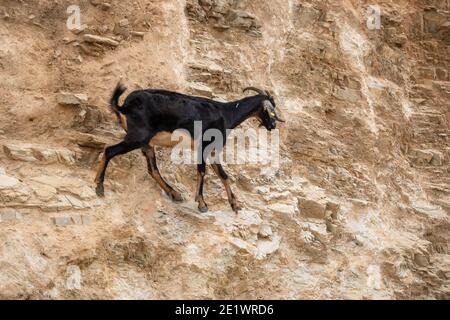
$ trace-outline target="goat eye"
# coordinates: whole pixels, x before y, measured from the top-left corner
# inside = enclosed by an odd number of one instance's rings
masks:
[[[273,111],[272,113],[271,111],[270,116],[275,117],[276,115]]]

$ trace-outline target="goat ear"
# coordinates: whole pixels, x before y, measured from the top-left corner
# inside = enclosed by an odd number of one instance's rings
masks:
[[[264,110],[268,112],[272,112],[274,109],[274,108],[270,101],[266,100],[264,100],[263,105]]]

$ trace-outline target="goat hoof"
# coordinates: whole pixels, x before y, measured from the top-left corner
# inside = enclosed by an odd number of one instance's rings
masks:
[[[96,189],[96,193],[98,197],[104,197],[104,189],[103,185],[97,185]]]
[[[208,207],[206,206],[204,207],[199,207],[199,211],[202,213],[204,213],[208,212]]]
[[[180,193],[179,193],[175,191],[174,191],[170,193],[169,196],[172,200],[172,201],[177,202],[182,202],[184,200]]]

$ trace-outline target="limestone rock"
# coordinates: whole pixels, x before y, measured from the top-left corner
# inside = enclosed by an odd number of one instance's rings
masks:
[[[106,138],[102,136],[86,133],[77,133],[76,136],[71,138],[73,142],[77,144],[82,147],[86,147],[96,149],[103,150],[106,146],[107,145],[111,145],[113,144],[111,139]]]
[[[10,206],[17,203],[25,203],[30,197],[30,190],[21,182],[15,177],[7,175],[6,173],[0,173],[0,206]]]
[[[111,4],[106,2],[102,3],[101,6],[102,10],[106,11],[110,9],[111,8]]]
[[[268,207],[271,211],[288,215],[294,215],[297,213],[297,209],[294,205],[288,204],[279,203],[275,203],[268,206]]]
[[[299,197],[298,200],[298,208],[302,216],[310,218],[322,219],[326,219],[330,215],[336,220],[339,209],[339,205],[333,202],[329,201],[325,198],[315,200]]]
[[[259,259],[263,259],[267,257],[269,255],[274,253],[279,249],[281,238],[278,236],[274,236],[272,239],[268,240],[264,239],[257,242],[256,254],[256,258]]]
[[[429,263],[428,259],[425,255],[421,254],[415,254],[414,257],[414,261],[418,266],[423,267],[425,267],[430,264]]]
[[[418,200],[413,203],[412,206],[413,209],[416,213],[427,216],[433,219],[446,219],[447,215],[445,211],[439,206],[434,205],[424,200]]]
[[[234,26],[240,28],[246,29],[250,29],[253,27],[257,27],[255,20],[256,19],[254,15],[253,15],[248,12],[240,10],[232,10],[230,14],[231,15],[230,22],[231,26]]]
[[[76,160],[76,154],[68,149],[62,148],[55,148],[47,147],[43,145],[32,144],[26,143],[7,143],[3,145],[3,150],[8,157],[14,160],[17,160],[29,162],[41,162],[47,164],[55,163],[59,163],[69,165],[75,164]]]
[[[119,21],[119,26],[124,27],[129,25],[129,20],[127,19],[123,19]]]
[[[204,84],[195,82],[196,83],[191,83],[190,82],[189,87],[193,93],[198,95],[208,97],[212,97],[213,93],[212,94],[212,89],[205,85]]]
[[[71,216],[62,216],[52,217],[51,220],[54,225],[58,226],[79,225],[87,225],[91,224],[92,220],[89,216],[81,215],[75,215]]]
[[[360,92],[356,90],[348,88],[344,88],[336,87],[334,93],[333,93],[335,97],[341,100],[348,101],[354,103],[360,100],[361,98]]]
[[[12,221],[22,219],[22,217],[23,217],[21,213],[13,209],[0,209],[0,221]]]
[[[112,46],[113,47],[117,47],[119,44],[119,42],[110,38],[106,37],[99,36],[91,34],[84,34],[83,37],[84,41],[88,42],[89,43],[95,43]]]
[[[442,153],[436,150],[423,150],[415,149],[417,150],[413,150],[412,155],[414,159],[414,162],[419,165],[427,165],[440,166],[444,163],[443,162],[444,157]]]
[[[214,0],[210,1],[196,0],[192,0],[188,2],[187,9],[190,16],[197,21],[202,22],[209,20],[214,20],[213,27],[222,31],[232,28],[241,29],[251,32],[255,35],[260,36],[260,29],[261,27],[256,16],[251,13],[237,7],[237,2],[230,0]]]
[[[55,217],[53,218],[52,219],[53,223],[58,226],[64,226],[68,225],[73,224],[73,220],[69,217]]]
[[[66,286],[68,290],[80,290],[81,288],[81,272],[80,268],[76,265],[71,265],[69,266],[68,266],[66,271],[68,275],[67,281],[66,282]]]
[[[12,188],[18,185],[19,184],[19,180],[13,177],[8,176],[5,174],[1,174],[0,177],[0,189],[3,189]]]
[[[265,224],[263,226],[262,224],[260,231],[259,229],[258,235],[263,238],[271,238],[273,234],[272,228],[269,225]]]

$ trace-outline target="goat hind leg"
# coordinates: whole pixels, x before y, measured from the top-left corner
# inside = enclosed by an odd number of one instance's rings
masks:
[[[144,147],[143,146],[142,151],[147,161],[148,171],[149,173],[166,193],[173,201],[178,202],[184,201],[181,194],[168,184],[162,177],[157,166],[155,152],[154,147],[148,145]]]
[[[219,177],[221,180],[224,186],[227,193],[228,200],[233,211],[237,213],[241,208],[239,207],[236,196],[234,194],[231,189],[229,178],[227,174],[223,168],[221,164],[216,164],[215,162],[212,166],[215,172]]]
[[[106,148],[97,168],[97,172],[95,180],[96,186],[96,194],[100,197],[104,197],[104,182],[106,170],[109,163],[111,159],[118,155],[124,154],[141,147],[143,143],[137,142],[132,142],[124,140],[120,143]]]

